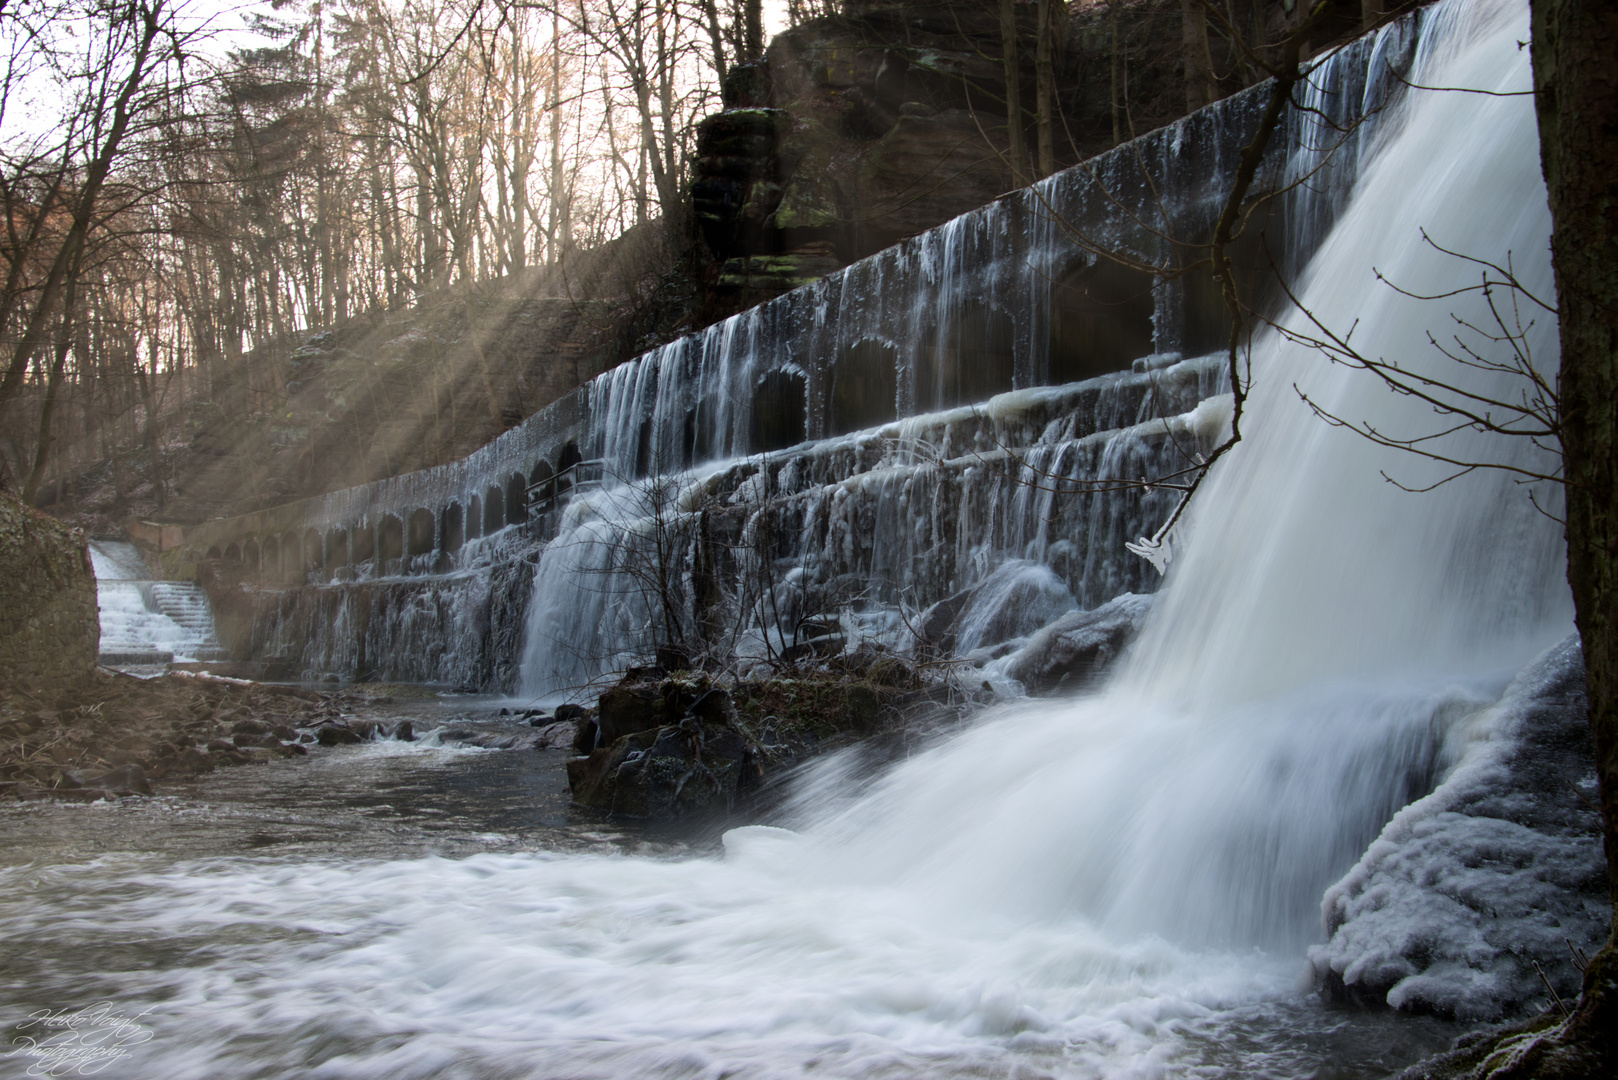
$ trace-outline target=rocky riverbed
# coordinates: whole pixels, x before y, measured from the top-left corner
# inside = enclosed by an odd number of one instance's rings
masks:
[[[148,679],[100,669],[72,686],[50,691],[7,690],[0,694],[0,798],[64,798],[85,801],[110,796],[151,795],[156,784],[225,768],[305,755],[310,744],[334,745],[378,737],[412,738],[409,722],[372,715],[380,702],[374,697],[179,673]]]
[[[663,836],[645,841],[634,823],[616,824],[572,804],[564,767],[571,750],[547,745],[547,730],[518,715],[500,716],[500,701],[410,687],[385,687],[361,700],[354,695],[330,695],[358,730],[375,723],[373,738],[332,744],[306,743],[304,754],[266,756],[253,767],[229,767],[150,780],[151,795],[137,798],[57,790],[56,797],[0,800],[0,863],[7,865],[61,865],[109,855],[146,861],[243,855],[332,859],[459,857],[490,851],[666,848],[675,841]],[[381,737],[381,732],[409,727],[412,740]]]

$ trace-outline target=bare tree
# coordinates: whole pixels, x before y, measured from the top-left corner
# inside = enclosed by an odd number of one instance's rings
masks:
[[[66,5],[27,11],[38,23],[22,27],[40,48],[49,48],[49,76],[60,88],[67,107],[51,155],[55,166],[44,180],[42,198],[31,222],[12,254],[8,288],[0,293],[0,328],[15,323],[17,332],[0,385],[0,409],[15,396],[36,354],[48,341],[60,302],[97,219],[104,190],[115,167],[162,113],[164,99],[176,91],[182,62],[197,32],[181,25],[170,0],[137,0],[116,7]],[[16,174],[36,171],[46,154],[29,151],[7,171]],[[40,280],[30,281],[30,263],[41,270]],[[63,223],[59,232],[50,225],[58,216]]]

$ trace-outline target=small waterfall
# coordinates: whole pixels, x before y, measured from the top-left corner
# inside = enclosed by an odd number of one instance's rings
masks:
[[[773,455],[759,455],[606,487],[573,499],[540,557],[527,622],[522,691],[536,697],[566,693],[650,655],[654,644],[715,638],[699,624],[719,627],[719,649],[752,658],[787,646],[803,622],[839,622],[846,634],[905,650],[912,644],[908,628],[929,604],[986,582],[1011,563],[1037,562],[1058,593],[1051,611],[1097,606],[1123,592],[1155,589],[1154,571],[1124,551],[1123,542],[1150,530],[1174,502],[1171,491],[1091,490],[1084,484],[1108,476],[1158,475],[1184,466],[1192,449],[1208,450],[1217,429],[1201,423],[1195,407],[1224,386],[1221,358],[1205,357],[1154,370],[1107,376],[1074,386],[1013,391],[976,406],[925,414]]]
[[[223,655],[206,596],[195,583],[154,580],[134,544],[94,539],[89,546],[96,579],[101,631],[100,656],[103,665],[158,665],[172,662],[221,659]]]

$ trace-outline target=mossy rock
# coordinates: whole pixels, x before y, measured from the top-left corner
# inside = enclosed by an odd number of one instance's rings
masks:
[[[760,743],[769,761],[784,764],[866,738],[886,728],[903,693],[890,685],[836,675],[802,677],[740,684],[733,695],[739,726]]]
[[[688,717],[683,722],[623,736],[609,746],[569,761],[566,768],[575,803],[620,817],[662,820],[733,810],[757,785],[764,773],[760,749],[740,730],[727,722]]]

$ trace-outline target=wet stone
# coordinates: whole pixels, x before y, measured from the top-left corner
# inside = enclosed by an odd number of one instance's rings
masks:
[[[334,746],[360,743],[361,737],[348,727],[334,724],[324,724],[316,730],[316,738],[321,746]]]
[[[623,736],[610,746],[568,762],[568,776],[576,803],[617,816],[666,820],[698,814],[729,811],[756,789],[763,775],[762,753],[758,747],[732,724],[688,716],[679,723]]]

